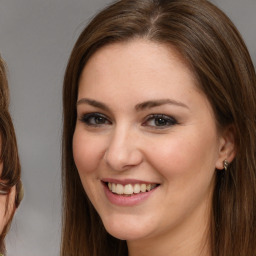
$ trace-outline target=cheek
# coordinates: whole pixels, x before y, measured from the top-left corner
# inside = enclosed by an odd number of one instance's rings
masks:
[[[173,135],[168,138],[152,142],[147,153],[152,165],[166,178],[179,176],[182,175],[194,175],[203,172],[213,173],[215,164],[217,157],[217,150],[216,137],[214,133],[212,133],[212,136],[202,136],[202,133],[194,131],[190,131],[182,133],[177,136]]]
[[[188,137],[184,132],[181,136],[177,136],[156,142],[155,143],[153,150],[148,151],[148,159],[151,159],[151,165],[162,176],[164,181],[162,188],[166,196],[166,200],[163,204],[162,212],[166,211],[164,208],[168,207],[170,209],[176,209],[173,218],[177,218],[181,221],[196,209],[204,202],[208,202],[209,199],[212,193],[214,177],[214,161],[216,158],[216,143],[214,143],[214,136],[210,139],[201,138],[200,134],[195,133],[192,138],[191,133]]]
[[[103,145],[102,141],[99,136],[91,136],[86,133],[80,129],[79,128],[75,130],[73,138],[73,155],[75,163],[80,175],[84,173],[85,174],[93,172],[96,170],[99,163],[102,157],[103,153]]]
[[[95,190],[95,183],[97,175],[96,171],[99,164],[100,158],[99,144],[98,143],[97,138],[92,138],[82,130],[76,128],[73,138],[73,153],[74,161],[76,166],[82,183],[85,191],[92,202],[96,201],[95,196],[97,194]]]

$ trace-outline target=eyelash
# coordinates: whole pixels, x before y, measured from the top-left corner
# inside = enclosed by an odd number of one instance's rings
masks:
[[[174,125],[178,124],[177,120],[173,117],[162,114],[152,114],[148,116],[147,116],[145,120],[142,124],[142,126],[148,126],[152,128],[160,129],[164,129]],[[103,125],[111,125],[112,123],[106,116],[100,113],[87,113],[89,114],[85,114],[79,119],[88,126],[97,127],[99,127]],[[149,123],[153,121],[155,125],[149,124]]]
[[[170,116],[169,116],[162,114],[154,114],[147,116],[147,117],[145,121],[142,125],[144,126],[157,127],[157,129],[162,129],[167,128],[171,126],[176,125],[178,123],[176,119]],[[155,125],[148,125],[147,123],[151,122],[149,121],[153,121]],[[160,124],[158,125],[156,124],[157,120],[159,122],[160,120]]]
[[[87,125],[90,126],[98,127],[99,126],[106,125],[107,123],[107,125],[111,124],[111,123],[105,115],[98,113],[87,113],[89,114],[85,114],[80,118],[80,122],[81,121]],[[100,119],[104,122],[106,123],[99,122]],[[91,123],[92,120],[94,120],[94,123]]]

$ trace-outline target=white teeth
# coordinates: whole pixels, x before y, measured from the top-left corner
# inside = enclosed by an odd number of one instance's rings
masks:
[[[111,191],[114,193],[116,193],[116,184],[113,183],[111,187]]]
[[[116,191],[114,191],[118,194],[123,194],[124,190],[124,189],[123,185],[119,184],[116,184]]]
[[[135,184],[133,188],[133,193],[140,193],[141,191],[141,186],[139,184]]]
[[[112,183],[108,183],[108,187],[111,192],[121,195],[122,194],[128,195],[137,194],[142,192],[143,193],[147,191],[148,192],[150,191],[158,185],[156,184],[133,184],[135,185],[127,184],[125,185]]]
[[[133,194],[133,186],[131,184],[127,184],[126,186],[125,184],[124,190],[124,194],[128,194],[129,195]]]
[[[141,184],[141,192],[146,192],[146,184]]]

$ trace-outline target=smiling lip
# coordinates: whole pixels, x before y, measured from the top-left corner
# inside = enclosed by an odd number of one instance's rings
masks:
[[[155,183],[142,181],[138,180],[128,179],[124,180],[108,179],[104,179],[103,178],[102,183],[104,190],[106,196],[111,203],[120,206],[132,206],[137,205],[143,202],[153,194],[157,189],[159,185],[159,184]],[[118,185],[118,187],[117,191],[112,192],[110,187],[114,185],[112,184]],[[135,191],[132,189],[136,187]],[[141,190],[139,189],[141,186]],[[121,192],[120,190],[121,187]],[[113,191],[113,187],[112,188]]]

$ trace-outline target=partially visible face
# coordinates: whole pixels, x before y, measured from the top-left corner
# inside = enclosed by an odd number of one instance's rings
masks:
[[[193,227],[205,224],[208,219],[214,180],[215,167],[219,157],[219,151],[221,138],[218,134],[212,109],[205,95],[198,89],[194,76],[186,64],[173,48],[140,39],[124,43],[118,43],[106,46],[96,52],[90,59],[83,70],[79,84],[77,107],[77,121],[73,139],[73,149],[74,159],[84,188],[88,196],[101,218],[105,227],[109,233],[118,238],[128,240],[136,240],[148,238],[155,238],[164,234],[171,234],[181,227],[188,226]]]
[[[3,193],[5,193],[4,189],[2,193],[1,184],[0,187],[0,235],[3,231],[3,230],[10,219],[13,213],[15,205],[14,207],[14,205],[16,192],[16,188],[15,186],[11,188],[10,193],[9,191],[8,195]],[[0,174],[2,173],[3,169],[3,162],[1,162],[0,165]],[[4,184],[4,181],[0,180],[0,182],[3,182]],[[1,144],[1,138],[0,140],[0,146]]]

